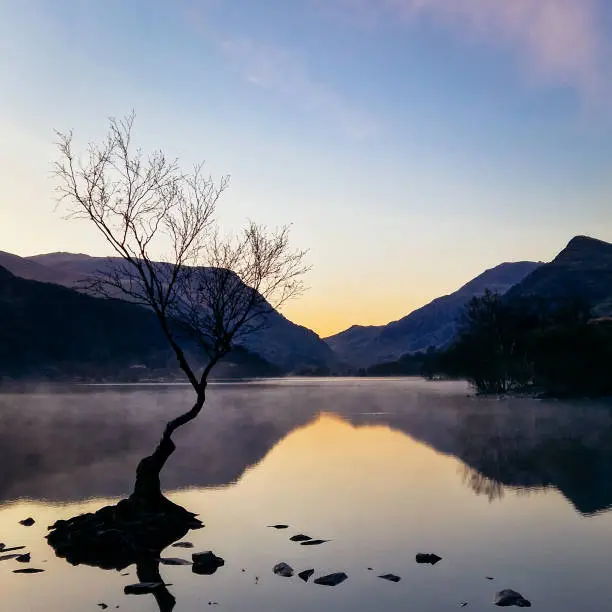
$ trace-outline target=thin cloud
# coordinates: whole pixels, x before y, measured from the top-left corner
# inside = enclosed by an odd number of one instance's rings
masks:
[[[572,87],[591,100],[601,100],[612,84],[607,60],[612,54],[601,23],[605,6],[611,0],[370,0],[331,0],[337,12],[344,12],[351,19],[359,21],[401,20],[407,24],[413,24],[423,18],[429,18],[452,29],[455,33],[496,45],[504,45],[516,53],[528,74],[547,85],[560,85]]]
[[[238,67],[249,82],[256,86],[274,91],[301,107],[323,115],[329,120],[340,125],[345,132],[352,137],[362,139],[374,136],[378,129],[373,119],[356,108],[333,88],[319,81],[310,74],[305,60],[297,54],[287,49],[257,43],[251,39],[240,38],[222,40],[221,48]]]

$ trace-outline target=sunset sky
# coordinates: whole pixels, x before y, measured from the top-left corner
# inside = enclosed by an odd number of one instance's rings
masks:
[[[175,0],[0,0],[0,250],[25,255],[61,250],[103,255],[110,251],[89,226],[67,221],[55,210],[51,164],[55,157],[53,129],[73,129],[80,143],[102,136],[109,117],[136,111],[136,138],[145,150],[161,148],[187,166],[204,159],[213,176],[231,174],[231,184],[219,210],[223,225],[238,228],[248,217],[272,226],[292,223],[295,246],[310,249],[309,293],[283,310],[289,318],[326,336],[356,324],[380,324],[399,318],[433,298],[452,291],[487,268],[511,260],[549,260],[577,233],[612,241],[612,2],[608,0]]]

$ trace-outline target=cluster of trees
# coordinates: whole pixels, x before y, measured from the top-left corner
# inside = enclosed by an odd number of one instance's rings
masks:
[[[481,393],[503,393],[511,391],[536,390],[558,396],[567,395],[595,396],[612,395],[612,321],[592,318],[588,304],[578,298],[560,303],[538,298],[507,300],[495,293],[488,292],[470,301],[461,320],[459,333],[454,343],[445,350],[429,355],[421,372],[429,376],[445,376],[468,379]]]

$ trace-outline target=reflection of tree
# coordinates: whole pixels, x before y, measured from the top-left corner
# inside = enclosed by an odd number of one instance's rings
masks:
[[[587,515],[612,507],[612,491],[609,484],[612,473],[612,429],[607,412],[593,417],[607,416],[604,427],[595,428],[590,415],[583,415],[577,408],[573,413],[552,415],[542,407],[541,413],[532,411],[500,409],[463,415],[456,430],[456,456],[465,464],[463,481],[478,494],[487,494],[491,500],[503,496],[503,487],[511,487],[523,492],[546,488],[553,486],[561,491],[581,513]],[[494,488],[499,486],[499,494]]]
[[[473,490],[476,495],[485,495],[490,502],[502,499],[505,493],[504,488],[501,483],[485,476],[467,465],[462,465],[460,469],[463,481],[467,486]]]
[[[106,506],[94,513],[83,514],[64,521],[57,521],[52,527],[47,539],[57,556],[65,559],[73,565],[83,564],[110,570],[122,570],[135,563],[138,578],[141,583],[150,583],[149,591],[154,597],[160,612],[171,612],[177,601],[168,590],[160,574],[159,567],[162,551],[172,543],[185,536],[190,529],[200,527],[201,523],[189,512],[163,497],[154,508],[150,504],[144,505],[135,495],[112,506]]]

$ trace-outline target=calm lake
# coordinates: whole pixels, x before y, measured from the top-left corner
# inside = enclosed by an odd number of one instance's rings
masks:
[[[612,608],[612,409],[604,404],[471,397],[463,383],[432,383],[416,379],[388,380],[354,379],[290,379],[210,385],[208,402],[200,418],[174,436],[178,447],[165,469],[162,482],[171,499],[198,515],[206,526],[185,536],[194,549],[168,547],[163,556],[190,559],[192,552],[212,550],[226,562],[213,576],[196,575],[189,566],[161,566],[160,572],[176,602],[175,612],[213,609],[236,611],[439,611],[457,609],[466,601],[466,610],[492,610],[495,592],[509,587],[520,592],[541,612],[604,612]],[[191,395],[187,386],[131,386],[87,386],[45,392],[0,394],[0,541],[8,547],[24,545],[32,557],[29,567],[45,569],[44,573],[25,575],[12,572],[27,566],[12,559],[0,561],[0,609],[31,612],[99,610],[98,603],[128,611],[158,611],[153,595],[123,595],[124,586],[138,581],[133,565],[122,572],[72,565],[56,556],[43,537],[52,522],[113,503],[130,493],[138,460],[153,449],[166,420],[190,407]],[[349,579],[335,588],[273,575],[272,567],[283,560],[299,571],[314,567],[317,575],[345,571]],[[302,546],[288,538],[301,533],[330,541],[317,546]],[[444,559],[432,567],[414,562],[417,552],[437,553]],[[402,577],[396,584],[377,577],[388,572]],[[29,528],[18,523],[31,515],[37,522]],[[266,527],[277,522],[291,526],[285,531]]]

